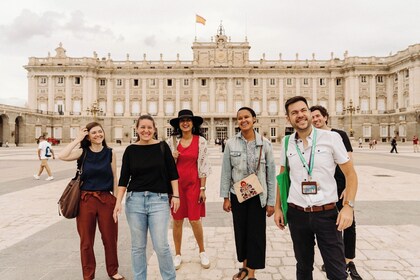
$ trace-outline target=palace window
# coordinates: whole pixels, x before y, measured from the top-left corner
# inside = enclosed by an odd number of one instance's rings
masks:
[[[104,79],[100,79],[99,84],[101,86],[105,86],[106,84],[106,80]]]
[[[207,85],[207,79],[201,79],[201,86],[204,87]]]
[[[74,77],[74,82],[76,85],[80,85],[81,83],[81,77]]]
[[[320,86],[324,86],[325,84],[325,78],[320,78],[319,81]]]
[[[383,83],[383,77],[384,76],[381,75],[377,76],[377,83]]]
[[[134,87],[138,87],[139,85],[139,79],[133,79],[133,85]]]
[[[189,86],[189,79],[184,79],[183,82],[184,87],[185,86]]]
[[[258,86],[258,79],[253,79],[253,84],[254,86]]]
[[[361,78],[361,83],[366,83],[367,81],[367,77],[364,75],[362,75]]]
[[[309,85],[309,79],[308,78],[304,78],[303,81],[303,85],[307,85],[305,86]]]
[[[272,137],[276,137],[277,136],[276,132],[276,128],[275,127],[271,127],[270,130],[270,136]]]
[[[116,82],[117,86],[122,86],[122,79],[117,79]]]
[[[291,78],[287,78],[286,81],[286,85],[291,86],[292,84],[292,79]]]
[[[156,79],[149,79],[149,84],[151,87],[155,87],[156,85]]]
[[[241,86],[242,82],[241,79],[236,79],[235,82],[236,86]]]
[[[275,79],[274,78],[270,78],[269,81],[270,86],[275,86],[276,82],[275,84]]]
[[[342,84],[342,79],[341,78],[337,78],[336,80],[336,84],[337,86],[341,86]]]
[[[167,79],[167,87],[172,87],[173,83],[173,80],[171,79]]]
[[[40,77],[39,81],[41,85],[42,84],[44,85],[47,84],[47,77]]]
[[[64,77],[58,77],[57,82],[59,84],[64,84]]]

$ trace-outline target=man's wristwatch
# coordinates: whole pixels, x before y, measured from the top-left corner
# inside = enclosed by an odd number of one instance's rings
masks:
[[[207,187],[200,187],[200,190],[204,190],[205,192],[206,188]]]
[[[350,207],[354,209],[354,201],[352,200],[347,200],[349,201],[344,201],[343,206],[345,205],[349,205]]]

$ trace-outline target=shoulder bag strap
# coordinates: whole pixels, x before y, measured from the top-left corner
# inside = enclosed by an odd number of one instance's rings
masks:
[[[257,174],[258,170],[259,170],[261,158],[263,146],[263,136],[261,136],[262,145],[261,146],[260,150],[258,163],[255,174]]]
[[[287,153],[289,141],[290,135],[287,135],[285,138],[285,150],[286,164],[285,169],[289,168],[288,167],[288,160]]]
[[[79,175],[82,174],[83,169],[83,165],[87,154],[87,150],[83,149],[83,150],[82,154],[77,163],[77,168]],[[80,158],[82,158],[81,162],[80,160],[79,162]]]

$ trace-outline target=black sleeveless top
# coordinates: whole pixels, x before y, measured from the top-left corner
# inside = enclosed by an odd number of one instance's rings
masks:
[[[113,189],[114,179],[111,166],[112,158],[112,149],[104,147],[101,152],[93,152],[88,148],[86,149],[87,153],[83,166],[83,171],[81,177],[81,179],[83,182],[81,190],[88,191],[112,191]]]

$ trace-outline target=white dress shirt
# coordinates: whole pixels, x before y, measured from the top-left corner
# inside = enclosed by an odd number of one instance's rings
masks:
[[[291,184],[289,193],[288,202],[302,207],[315,206],[319,206],[338,201],[337,188],[334,176],[336,165],[345,163],[350,160],[347,151],[339,134],[331,131],[317,129],[316,142],[314,157],[314,164],[311,181],[317,182],[318,186],[317,194],[302,194],[302,182],[309,181],[309,175],[307,170],[304,166],[296,150],[296,143],[309,167],[313,140],[313,135],[315,128],[312,126],[312,132],[307,138],[308,146],[304,149],[302,139],[296,139],[296,132],[290,136],[287,154],[288,162],[290,169],[290,173]],[[282,143],[282,147],[280,160],[282,166],[285,166],[285,160],[284,137]]]

